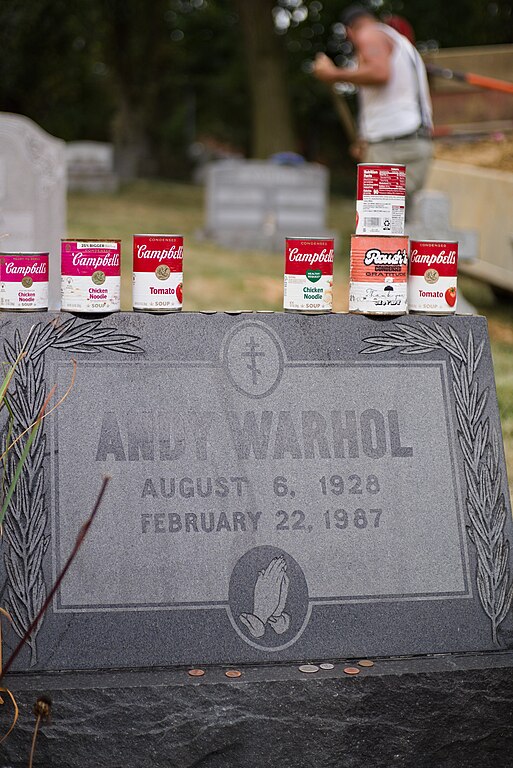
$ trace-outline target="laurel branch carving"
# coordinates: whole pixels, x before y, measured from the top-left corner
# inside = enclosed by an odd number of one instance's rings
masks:
[[[368,346],[362,350],[361,354],[377,354],[396,350],[405,355],[419,355],[442,349],[449,354],[458,427],[458,439],[463,457],[467,491],[466,504],[468,519],[467,532],[476,552],[476,582],[480,603],[491,624],[491,632],[493,644],[500,647],[499,628],[510,610],[513,600],[513,583],[510,577],[509,558],[510,545],[505,535],[505,527],[508,513],[505,499],[500,461],[500,440],[497,430],[491,426],[489,418],[483,418],[489,395],[488,389],[480,389],[477,373],[485,342],[476,345],[471,329],[465,343],[451,326],[447,328],[435,322],[432,327],[420,322],[414,325],[397,322],[393,331],[385,331],[382,335],[363,339]]]
[[[45,494],[44,462],[47,444],[43,421],[34,439],[4,520],[4,558],[7,580],[4,594],[14,630],[18,636],[22,637],[37,615],[47,597],[42,563],[50,541],[47,533],[48,509]],[[17,365],[8,398],[14,417],[13,435],[20,434],[36,421],[46,397],[46,385],[44,377],[45,352],[50,348],[64,350],[70,353],[83,354],[108,350],[131,355],[142,351],[135,343],[138,337],[118,333],[115,328],[102,326],[100,319],[84,322],[74,317],[60,325],[54,322],[35,325],[31,330],[25,345],[26,354]],[[15,444],[7,456],[5,470],[5,480],[8,487],[22,453],[27,436]],[[13,342],[5,341],[4,352],[8,363],[14,363],[25,342],[17,330]],[[29,642],[32,666],[37,663],[37,638],[41,624],[33,632]],[[6,435],[1,444],[6,448]]]

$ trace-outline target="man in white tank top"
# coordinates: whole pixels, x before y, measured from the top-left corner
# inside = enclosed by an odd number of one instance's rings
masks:
[[[379,162],[404,163],[407,167],[407,192],[408,196],[421,188],[425,182],[432,153],[432,111],[426,72],[421,58],[414,46],[402,35],[387,25],[380,24],[368,10],[360,5],[349,6],[342,15],[342,20],[346,27],[348,37],[353,44],[358,56],[357,68],[338,68],[324,53],[317,56],[314,67],[315,76],[326,83],[349,82],[359,87],[360,114],[359,119],[359,132],[364,148],[362,158],[363,162]]]

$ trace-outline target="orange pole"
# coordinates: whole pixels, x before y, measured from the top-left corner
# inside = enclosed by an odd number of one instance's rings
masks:
[[[465,78],[467,83],[483,88],[499,91],[505,93],[513,94],[513,82],[504,81],[494,78],[479,75],[471,73],[467,73]]]

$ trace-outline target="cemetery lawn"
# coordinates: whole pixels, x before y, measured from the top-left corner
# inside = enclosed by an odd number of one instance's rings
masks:
[[[203,216],[203,189],[198,186],[158,181],[140,181],[124,186],[119,193],[95,195],[72,193],[68,200],[68,236],[87,238],[122,238],[122,309],[131,310],[131,239],[133,233],[172,233],[185,235],[184,310],[281,310],[283,255],[255,251],[229,251],[202,238]],[[488,318],[509,475],[510,487],[513,486],[513,301],[498,303],[487,287],[467,278],[461,279],[459,286],[471,302]],[[354,229],[354,201],[347,198],[333,197],[330,206],[328,225],[339,234],[335,265],[334,307],[337,312],[347,310],[350,234]]]

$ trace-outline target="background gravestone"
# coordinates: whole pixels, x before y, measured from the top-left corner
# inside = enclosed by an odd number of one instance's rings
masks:
[[[67,181],[69,190],[95,193],[102,192],[116,192],[119,187],[119,178],[114,172],[114,146],[109,143],[93,141],[76,141],[66,143]]]
[[[308,659],[495,651],[513,647],[511,604],[513,593],[512,526],[497,404],[485,319],[470,317],[372,319],[353,315],[185,314],[174,316],[120,314],[89,322],[67,315],[13,316],[3,322],[4,358],[12,361],[31,328],[30,354],[21,361],[13,382],[14,433],[20,432],[36,416],[51,384],[62,394],[70,383],[72,355],[79,362],[74,390],[37,435],[3,528],[4,601],[14,619],[7,641],[12,646],[36,612],[73,545],[77,531],[93,504],[103,473],[113,477],[95,525],[18,667],[44,670],[156,666],[198,663],[263,663]]]
[[[276,249],[283,249],[283,239],[288,236],[307,237],[324,237],[332,235],[326,228],[326,219],[328,200],[329,172],[324,166],[307,163],[292,167],[265,161],[251,160],[216,161],[207,166],[206,183],[206,220],[205,235],[226,247]]]
[[[444,192],[432,190],[421,190],[413,196],[413,210],[406,224],[406,232],[411,239],[426,240],[452,240],[458,241],[458,259],[469,262],[475,261],[479,254],[479,238],[477,230],[457,229],[451,224],[451,202],[449,196]]]
[[[49,301],[51,309],[60,308],[60,239],[66,234],[66,176],[65,143],[61,140],[51,136],[28,118],[18,114],[0,113],[0,235],[7,235],[0,240],[0,250],[50,251],[50,278]]]

